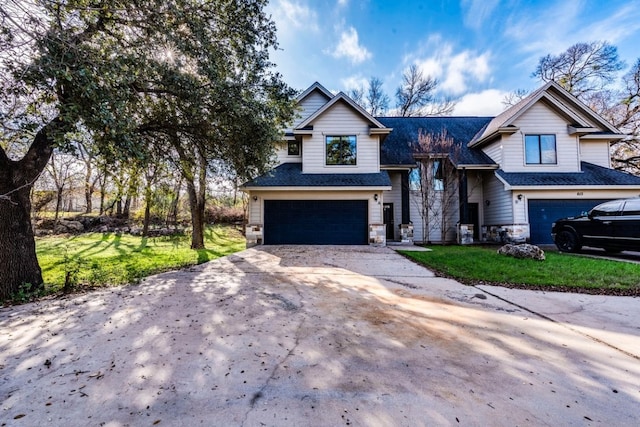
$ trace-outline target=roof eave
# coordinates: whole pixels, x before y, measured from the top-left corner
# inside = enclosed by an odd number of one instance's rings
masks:
[[[393,186],[384,186],[379,186],[263,186],[265,187],[257,186],[243,186],[239,187],[240,190],[245,191],[259,190],[260,191],[390,191]]]
[[[577,190],[581,191],[586,190],[630,190],[635,189],[640,190],[640,185],[575,185],[570,185],[509,185],[509,190],[532,190],[536,191],[551,190]]]
[[[505,135],[511,135],[515,133],[521,129],[515,126],[504,126],[497,129],[497,130],[486,136],[474,142],[473,141],[467,144],[468,148],[476,147],[493,140],[500,136]]]
[[[483,164],[460,164],[456,166],[456,169],[462,170],[463,169],[484,170],[495,170],[499,169],[499,165],[495,164],[491,165]]]
[[[586,134],[584,135],[580,135],[579,138],[581,140],[622,140],[628,137],[626,136],[628,135],[620,134]]]
[[[370,128],[369,133],[370,137],[372,135],[386,135],[392,132],[393,130],[393,128]]]

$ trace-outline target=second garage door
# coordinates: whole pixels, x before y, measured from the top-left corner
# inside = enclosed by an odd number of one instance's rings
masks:
[[[552,244],[551,231],[551,227],[553,222],[558,219],[568,217],[577,216],[586,211],[607,200],[602,200],[593,199],[589,200],[529,200],[528,207],[530,230],[530,240],[532,244]]]
[[[368,200],[264,200],[264,244],[310,244],[327,245],[331,244],[342,245],[363,245],[368,243]]]

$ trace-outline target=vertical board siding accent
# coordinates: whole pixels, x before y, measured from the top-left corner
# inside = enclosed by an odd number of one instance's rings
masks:
[[[342,102],[338,102],[312,123],[314,128],[312,137],[305,137],[302,148],[303,173],[376,173],[380,171],[379,164],[379,136],[369,136],[369,123],[358,113]],[[357,164],[353,166],[325,166],[325,135],[356,135],[357,145]]]

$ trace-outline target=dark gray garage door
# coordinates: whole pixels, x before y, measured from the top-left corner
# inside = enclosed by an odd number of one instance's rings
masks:
[[[339,245],[356,244],[368,244],[368,200],[312,200],[307,201],[293,200],[264,200],[264,244],[335,244]]]
[[[579,216],[583,211],[588,211],[595,206],[607,200],[598,200],[592,199],[590,200],[529,200],[528,207],[530,230],[530,241],[534,244],[549,244],[553,243],[551,236],[551,227],[553,222],[558,219],[566,217]]]

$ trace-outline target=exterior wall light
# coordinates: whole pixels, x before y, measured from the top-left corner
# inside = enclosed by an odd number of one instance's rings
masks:
[[[253,200],[254,202],[258,200],[258,197],[254,195],[253,198]]]
[[[523,194],[518,194],[517,197],[518,200],[522,200],[523,198]]]
[[[488,206],[490,205],[491,201],[489,200],[485,200],[485,205]]]
[[[374,200],[377,201],[378,201],[378,194],[374,194]]]

